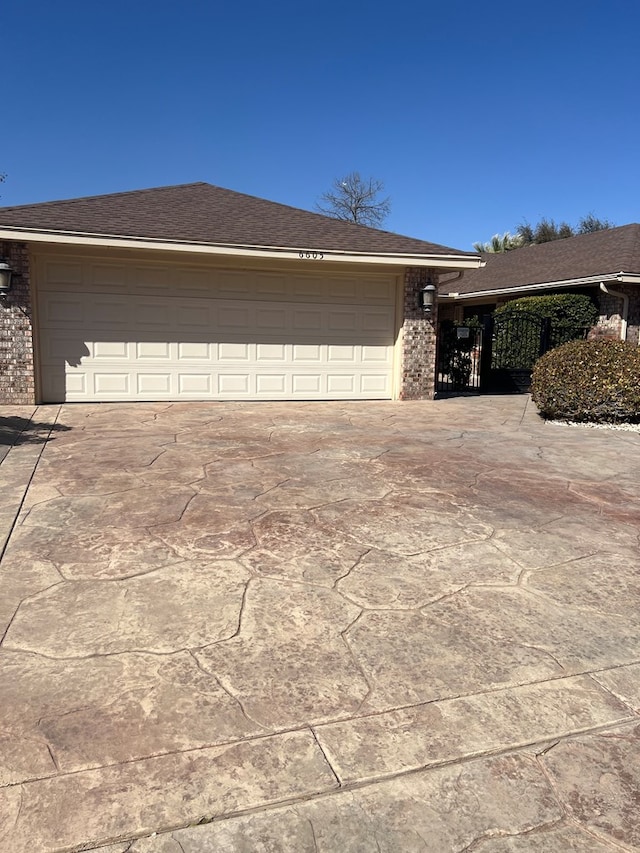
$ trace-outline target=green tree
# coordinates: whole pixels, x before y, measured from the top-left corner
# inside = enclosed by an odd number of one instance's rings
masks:
[[[548,219],[544,216],[535,226],[531,226],[526,220],[518,225],[516,230],[518,235],[522,238],[522,245],[539,244],[567,238],[575,235],[573,228],[566,222],[557,223],[552,219]]]
[[[512,235],[507,230],[503,235],[497,234],[494,235],[489,242],[477,242],[473,244],[473,248],[478,252],[493,253],[503,253],[520,247],[524,244],[519,234]]]
[[[325,215],[338,219],[377,228],[381,226],[391,209],[391,202],[389,197],[379,198],[384,189],[384,185],[381,181],[371,178],[363,179],[358,172],[351,172],[343,177],[335,179],[331,189],[320,196],[320,200],[316,205],[316,210]]]
[[[504,252],[524,246],[549,242],[582,234],[586,234],[615,227],[613,223],[606,219],[599,219],[593,213],[589,214],[581,218],[575,228],[565,221],[558,223],[554,220],[544,217],[533,226],[525,220],[518,225],[514,236],[507,232],[502,235],[497,234],[487,243],[477,242],[473,244],[474,250],[482,252]]]
[[[581,218],[578,223],[577,230],[577,234],[585,234],[608,229],[615,227],[613,223],[606,219],[602,220],[590,213],[586,216]]]

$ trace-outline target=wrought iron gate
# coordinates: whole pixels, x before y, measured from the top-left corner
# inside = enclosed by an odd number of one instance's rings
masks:
[[[483,376],[483,390],[495,393],[523,393],[529,390],[532,369],[535,361],[549,349],[551,324],[549,319],[524,312],[516,316],[505,317],[490,315],[484,318],[484,334],[485,368]]]
[[[436,389],[440,392],[480,392],[481,380],[480,364],[483,330],[482,326],[467,326],[457,325],[450,321],[445,321],[439,326],[438,336]]]

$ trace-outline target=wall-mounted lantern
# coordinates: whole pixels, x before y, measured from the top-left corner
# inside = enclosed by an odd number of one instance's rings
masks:
[[[9,292],[11,288],[13,270],[9,264],[4,259],[0,259],[0,297],[6,296]]]
[[[426,316],[430,316],[434,307],[436,295],[436,287],[432,284],[428,284],[420,289],[420,305]]]

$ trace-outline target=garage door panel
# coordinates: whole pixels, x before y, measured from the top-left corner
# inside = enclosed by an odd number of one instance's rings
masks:
[[[90,351],[89,356],[97,360],[129,360],[131,356],[131,349],[133,345],[125,341],[102,341],[98,340],[86,344]]]
[[[86,276],[84,272],[82,262],[56,260],[54,261],[46,261],[43,266],[44,267],[43,284],[55,288],[61,285],[66,286],[81,285],[85,284]]]
[[[256,376],[256,394],[262,396],[275,396],[280,397],[286,394],[288,376],[284,373],[268,374],[258,373]]]
[[[106,394],[107,395],[122,395],[125,399],[130,397],[131,382],[134,377],[128,372],[121,372],[107,371],[93,373],[93,388],[96,395]]]
[[[253,324],[254,328],[260,331],[265,330],[272,333],[287,332],[291,327],[290,314],[285,304],[275,308],[262,307],[255,312],[255,320]]]
[[[321,331],[323,326],[323,313],[321,309],[304,308],[294,309],[292,319],[292,328],[294,332],[307,332],[312,331],[314,332]]]
[[[196,395],[198,397],[209,397],[213,394],[212,387],[213,375],[210,373],[180,373],[178,376],[178,393],[182,396]]]
[[[225,304],[220,307],[215,322],[216,329],[249,329],[251,325],[250,311],[248,306],[242,305],[231,305]]]
[[[266,362],[291,360],[290,354],[291,352],[291,347],[281,343],[265,344],[256,344],[256,360],[259,362],[268,361]]]
[[[137,306],[132,306],[125,296],[119,297],[107,297],[101,296],[85,302],[84,307],[82,324],[84,328],[95,329],[126,329],[135,327],[134,317],[137,312]]]
[[[55,324],[60,326],[75,327],[86,323],[85,312],[85,305],[78,297],[64,293],[48,300],[45,305],[41,320],[42,324]]]
[[[292,376],[292,387],[293,395],[301,397],[310,396],[315,396],[321,394],[322,376],[320,373],[308,373],[303,374],[295,373]]]
[[[395,284],[390,281],[371,280],[365,284],[361,283],[358,294],[359,298],[358,301],[366,304],[374,302],[377,303],[392,304],[395,298]]]
[[[388,375],[383,373],[364,374],[360,378],[360,392],[362,396],[390,396],[390,379]]]
[[[257,298],[266,297],[270,298],[276,296],[284,298],[288,295],[287,279],[281,275],[257,275],[255,279],[255,290]]]
[[[348,375],[336,374],[327,374],[327,389],[330,394],[347,394],[351,396],[355,393],[355,376],[347,374]]]
[[[115,290],[117,292],[126,290],[129,277],[129,272],[124,264],[93,264],[88,267],[85,273],[87,280],[97,287],[106,287],[111,291]],[[86,283],[81,276],[78,283]]]
[[[248,361],[251,355],[250,350],[250,344],[243,342],[234,343],[228,342],[217,345],[218,360],[222,362]]]
[[[199,341],[187,342],[183,341],[178,343],[178,357],[180,361],[201,360],[211,360],[211,348],[217,345]]]
[[[366,345],[361,348],[361,355],[363,363],[388,363],[392,355],[389,347],[369,345]]]
[[[79,371],[68,376],[68,389],[71,393],[83,396],[87,393],[87,375],[83,371]]]
[[[348,299],[352,302],[359,302],[359,281],[352,279],[346,280],[334,281],[330,280],[326,282],[326,290],[332,299],[342,301]]]
[[[136,358],[146,360],[169,360],[176,355],[171,351],[176,347],[165,341],[142,341],[135,344]]]
[[[327,360],[330,362],[334,362],[338,361],[343,362],[356,362],[356,350],[357,348],[352,345],[329,345],[327,348]]]
[[[175,274],[175,281],[181,292],[184,296],[207,297],[210,295],[211,287],[211,275],[203,271],[193,270],[182,270]]]
[[[136,306],[134,317],[135,328],[144,329],[155,328],[167,334],[173,327],[173,306],[167,303],[148,303],[142,302]]]
[[[250,392],[250,387],[251,383],[249,374],[243,373],[219,373],[217,379],[217,390],[220,395],[229,395],[248,396]]]
[[[139,372],[136,376],[136,384],[137,396],[154,395],[165,396],[172,393],[172,374],[168,373],[145,373]]]
[[[211,329],[212,323],[208,306],[202,307],[199,301],[191,305],[180,304],[177,308],[176,314],[177,324],[179,329]]]
[[[345,310],[339,311],[330,311],[327,318],[329,331],[342,333],[347,332],[355,333],[359,324],[358,320],[359,312],[355,309]]]
[[[317,362],[321,360],[322,354],[322,348],[319,344],[294,345],[293,346],[293,358],[296,363],[306,361]]]
[[[56,281],[67,281],[84,268],[84,292],[78,291],[78,280],[54,288],[49,280],[39,290],[41,388],[43,401],[215,399],[307,399],[373,397],[391,397],[394,342],[394,305],[337,304],[333,296],[367,292],[368,284],[357,279],[333,281],[319,275],[316,281],[273,274],[224,273],[219,276],[214,298],[205,298],[205,282],[211,288],[211,273],[170,271],[85,262],[83,266],[55,269]],[[121,275],[120,290],[112,293],[95,290],[99,285],[114,284]],[[380,299],[393,290],[393,280],[380,284]],[[261,288],[265,299],[244,299],[241,294],[254,294]],[[162,294],[163,281],[169,283],[170,293]],[[239,298],[222,298],[224,291]],[[267,294],[276,294],[270,303]]]
[[[249,298],[252,294],[252,283],[245,273],[236,273],[227,271],[222,273],[216,281],[217,289],[221,297],[242,298],[240,297]]]
[[[321,279],[292,278],[291,296],[295,299],[300,298],[314,300],[322,299],[323,293],[326,286],[325,282]]]
[[[393,319],[387,310],[373,307],[364,309],[359,316],[361,321],[360,327],[363,332],[377,332],[383,335],[393,334]]]
[[[136,289],[141,292],[158,293],[171,293],[174,275],[166,267],[146,266],[137,266],[132,271],[132,277],[136,284]]]
[[[68,336],[63,335],[45,339],[41,341],[38,352],[40,364],[44,372],[59,373],[64,377],[65,371],[69,372],[81,367],[86,370],[88,364],[94,361],[95,342],[84,342],[70,332]]]

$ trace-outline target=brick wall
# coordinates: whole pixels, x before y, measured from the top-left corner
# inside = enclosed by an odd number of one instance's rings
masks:
[[[622,299],[616,296],[600,292],[599,295],[599,315],[597,323],[590,335],[591,338],[605,338],[620,339],[621,329]]]
[[[407,268],[405,272],[404,289],[404,318],[402,332],[402,359],[400,400],[433,399],[435,391],[437,305],[434,305],[433,313],[427,318],[420,306],[419,291],[428,283],[438,286],[438,275],[436,270],[421,268]]]
[[[0,256],[15,270],[11,291],[6,297],[0,299],[0,404],[8,404],[29,405],[35,403],[34,367],[29,256],[27,244],[5,242],[0,244]]]

